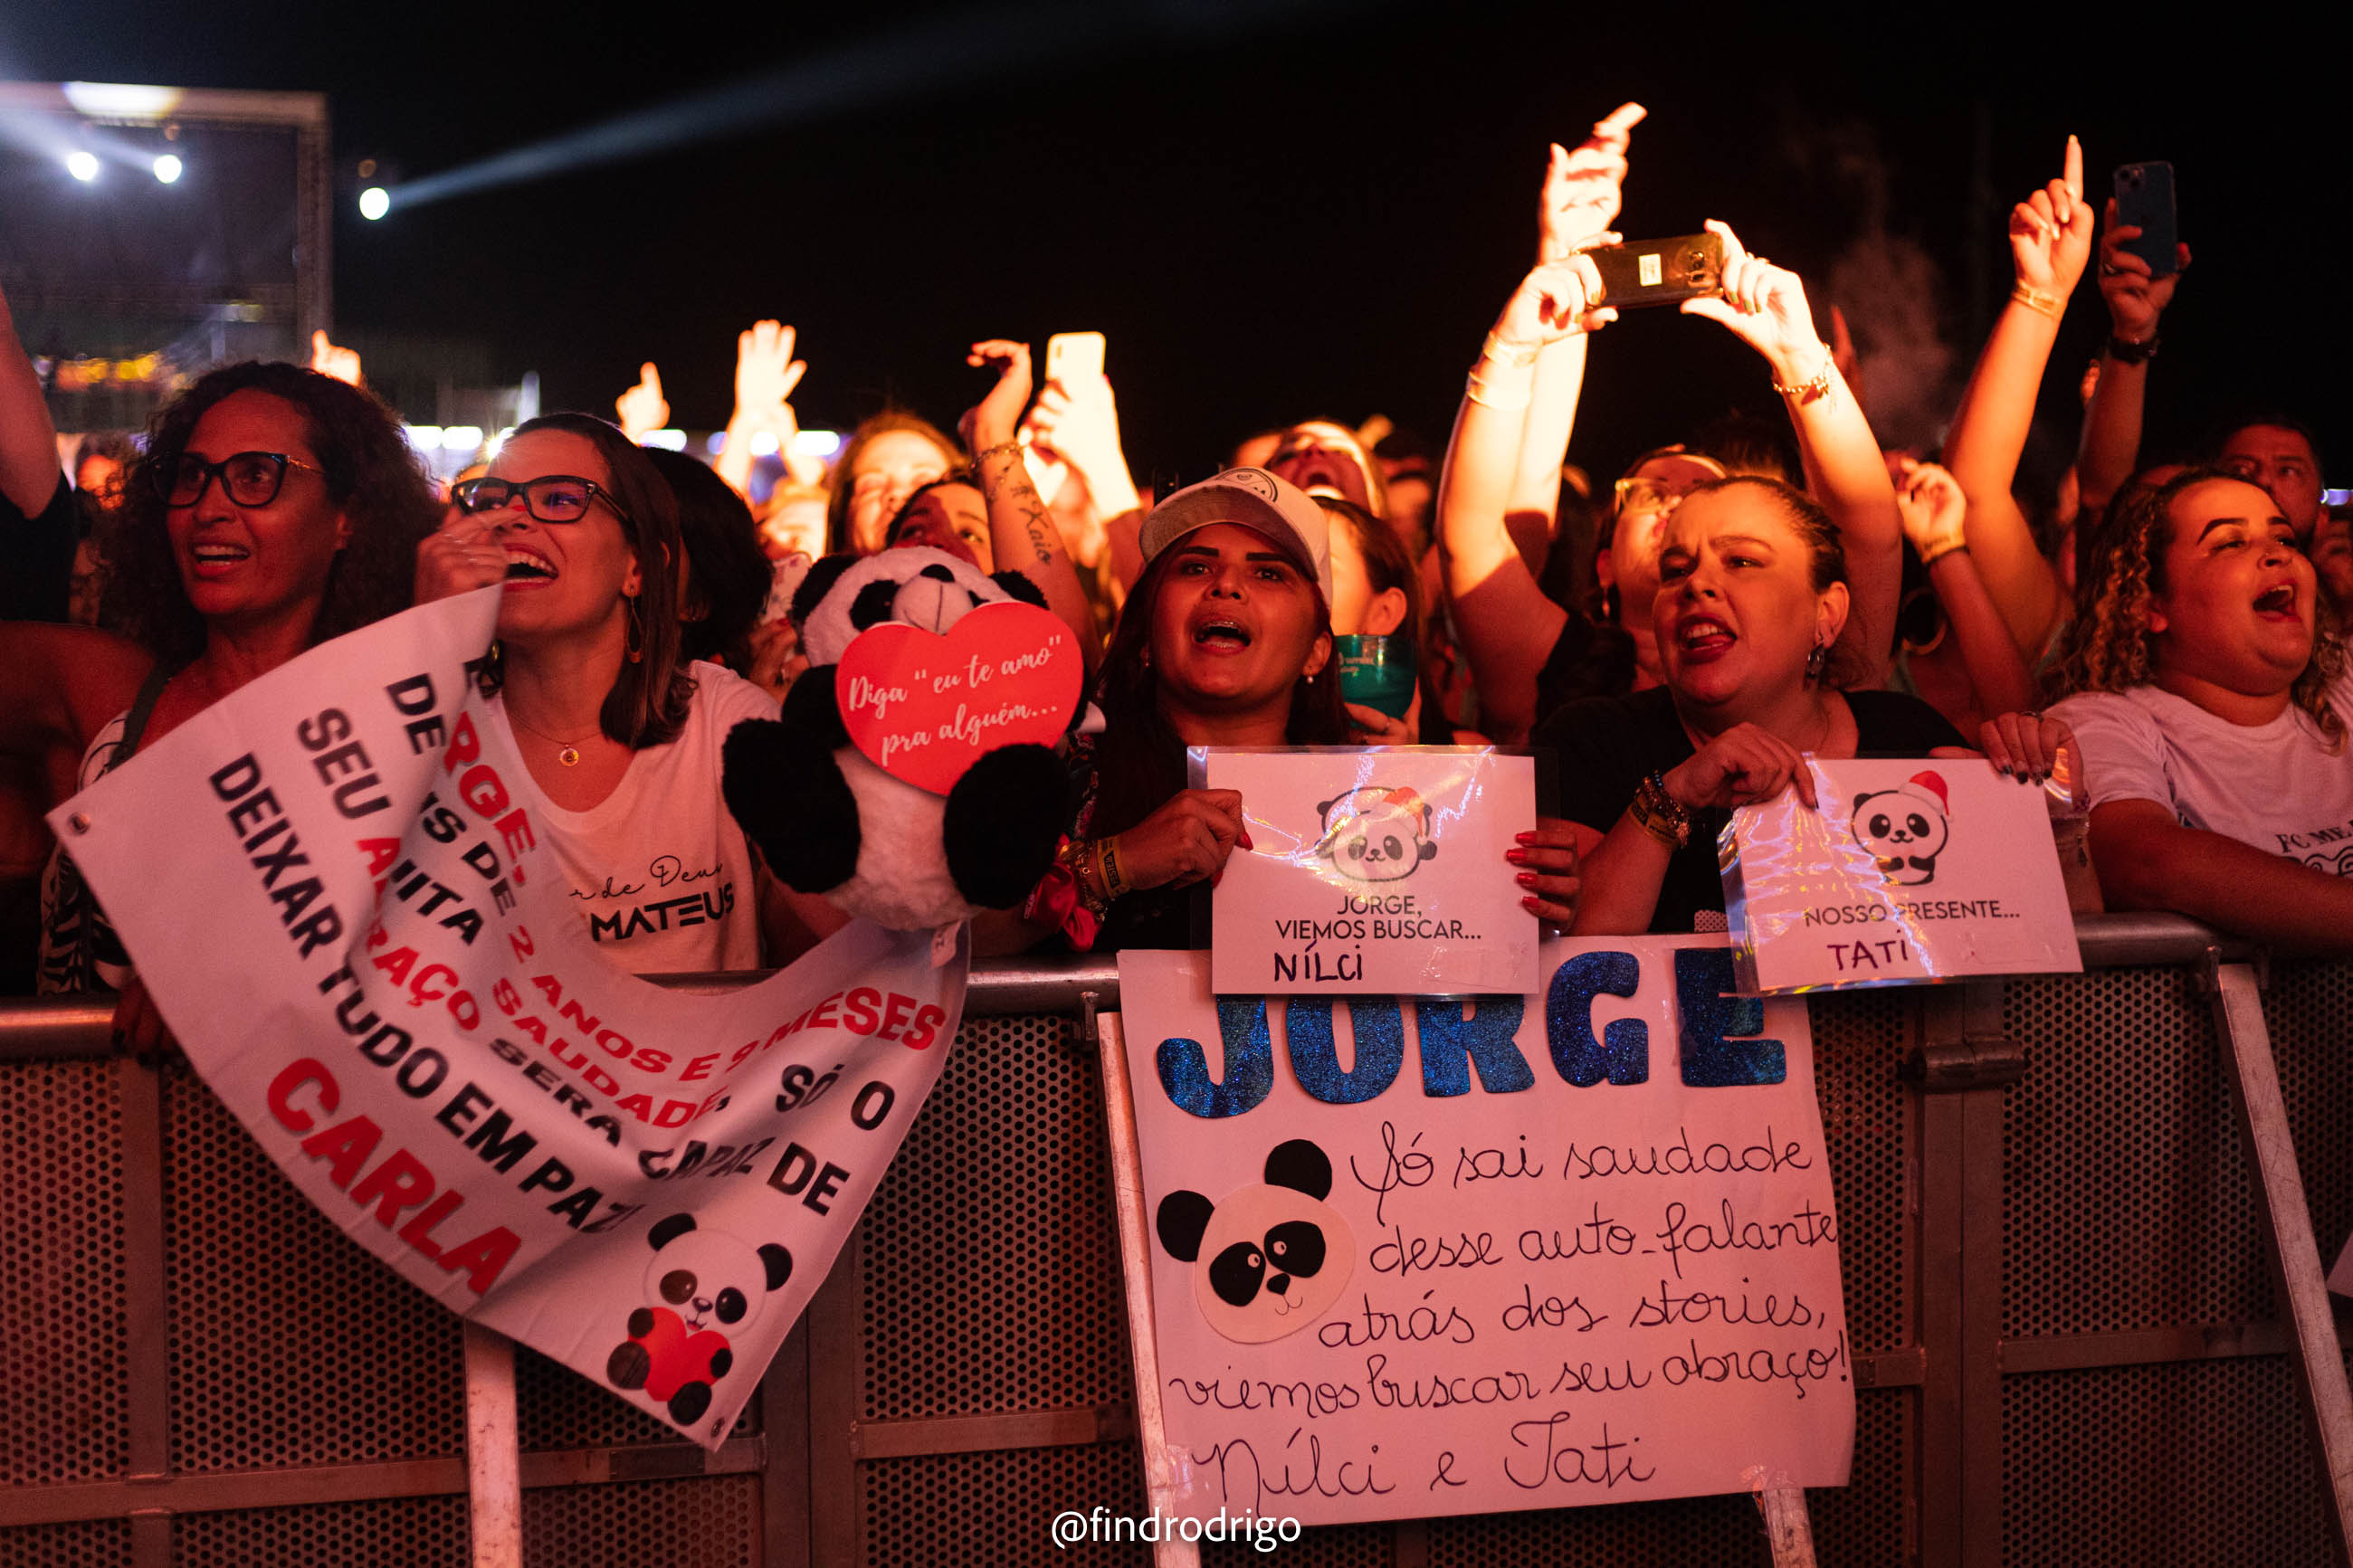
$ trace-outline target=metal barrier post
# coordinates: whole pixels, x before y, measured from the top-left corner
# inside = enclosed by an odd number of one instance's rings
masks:
[[[2217,1030],[2228,1050],[2236,1121],[2255,1170],[2268,1271],[2289,1338],[2299,1395],[2322,1468],[2327,1513],[2338,1563],[2353,1562],[2353,1400],[2340,1354],[2334,1320],[2261,1003],[2258,973],[2249,963],[2219,963],[2219,953],[2210,950],[2206,980]]]
[[[512,1342],[470,1321],[462,1324],[470,1555],[471,1568],[522,1568],[522,1489]]]

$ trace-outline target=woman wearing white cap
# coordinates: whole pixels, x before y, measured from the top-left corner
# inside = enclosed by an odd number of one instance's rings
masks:
[[[1187,789],[1187,747],[1407,742],[1401,722],[1340,701],[1329,625],[1331,578],[1326,517],[1314,500],[1261,468],[1235,468],[1171,496],[1144,521],[1139,542],[1146,565],[1114,635],[1095,695],[1107,726],[1079,761],[1079,804],[1064,859],[1083,910],[1064,931],[1095,928],[1095,948],[1205,946],[1192,889],[1215,879],[1234,847],[1250,848],[1238,792]],[[1565,924],[1576,892],[1573,842],[1564,825],[1536,847],[1515,851],[1533,913]]]

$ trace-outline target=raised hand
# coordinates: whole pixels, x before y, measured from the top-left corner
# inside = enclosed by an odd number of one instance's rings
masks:
[[[1496,342],[1513,346],[1543,345],[1598,328],[1619,318],[1613,308],[1593,309],[1588,302],[1603,292],[1599,272],[1589,256],[1577,252],[1562,259],[1541,264],[1528,274],[1504,306],[1492,334]],[[1616,235],[1591,237],[1595,243],[1618,243]]]
[[[361,357],[355,351],[332,343],[325,330],[314,330],[311,342],[311,369],[358,387],[363,384]]]
[[[1094,476],[1124,465],[1115,399],[1107,377],[1085,374],[1068,382],[1050,382],[1041,391],[1023,426],[1040,450],[1067,462],[1092,483]]]
[[[1896,460],[1897,502],[1904,532],[1925,564],[1965,544],[1964,522],[1968,503],[1959,485],[1945,468],[1904,457]]]
[[[1006,340],[987,340],[973,344],[966,362],[969,366],[996,368],[998,379],[981,401],[959,421],[959,432],[976,458],[983,452],[1016,439],[1022,414],[1029,400],[1033,376],[1029,345]]]
[[[1642,105],[1629,101],[1595,124],[1591,135],[1572,152],[1556,143],[1550,147],[1550,159],[1540,197],[1538,265],[1557,261],[1598,241],[1596,237],[1610,228],[1620,211],[1631,129],[1647,116]]]
[[[2105,205],[2099,250],[2098,288],[2108,307],[2116,336],[2129,342],[2144,342],[2157,335],[2162,312],[2169,304],[2182,271],[2191,264],[2190,248],[2185,244],[2177,244],[2177,270],[2167,278],[2156,278],[2147,260],[2122,247],[2143,234],[2139,226],[2117,225],[2116,202],[2111,197]]]
[[[1795,384],[1811,380],[1830,360],[1830,352],[1819,336],[1799,277],[1747,252],[1728,225],[1710,218],[1704,227],[1722,238],[1725,253],[1722,296],[1690,299],[1681,304],[1681,312],[1717,321],[1766,357],[1778,382]]]
[[[633,442],[639,442],[647,433],[667,426],[670,416],[670,407],[663,396],[658,369],[653,362],[645,362],[641,366],[640,381],[616,399],[617,421],[624,434]]]
[[[2079,141],[2073,134],[2068,138],[2062,175],[2012,208],[2008,233],[2018,282],[2064,302],[2080,279],[2089,258],[2094,231],[2093,214],[2083,195],[2083,155]]]
[[[749,426],[775,430],[781,443],[787,444],[798,428],[788,400],[807,370],[806,363],[793,358],[796,342],[795,329],[773,320],[762,321],[739,334],[734,385],[736,416]]]

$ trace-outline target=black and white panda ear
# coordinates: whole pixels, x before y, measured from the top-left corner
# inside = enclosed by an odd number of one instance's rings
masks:
[[[843,553],[824,557],[812,566],[795,593],[787,613],[788,618],[797,629],[801,627],[839,578],[861,558],[854,554]]]
[[[1010,598],[1043,608],[1049,607],[1042,591],[1023,574],[1008,570],[992,574],[991,580],[1006,592]]]
[[[789,1280],[793,1267],[793,1260],[788,1249],[778,1244],[770,1243],[762,1245],[757,1250],[765,1267],[767,1290],[774,1291]]]
[[[1203,1194],[1187,1190],[1176,1190],[1164,1196],[1155,1213],[1155,1229],[1166,1250],[1175,1258],[1190,1263],[1198,1258],[1200,1244],[1214,1210],[1214,1203]]]
[[[649,1232],[649,1241],[653,1249],[659,1250],[680,1237],[696,1228],[696,1221],[691,1214],[681,1213],[669,1216],[656,1223]]]
[[[1850,809],[1851,817],[1859,813],[1863,803],[1870,798],[1873,792],[1866,792],[1856,796]]]
[[[1329,814],[1333,805],[1336,804],[1336,799],[1319,802],[1316,807],[1319,816],[1328,825]]]
[[[1425,837],[1419,840],[1418,857],[1419,860],[1426,861],[1434,858],[1438,852],[1439,847],[1434,840]]]
[[[1329,1159],[1317,1144],[1303,1139],[1293,1139],[1275,1146],[1267,1158],[1263,1175],[1268,1184],[1292,1188],[1319,1200],[1327,1196],[1332,1188],[1333,1175]]]

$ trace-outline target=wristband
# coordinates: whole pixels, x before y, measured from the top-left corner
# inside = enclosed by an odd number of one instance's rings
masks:
[[[2063,301],[2061,298],[2038,290],[2022,281],[2014,284],[2010,296],[2011,300],[2044,315],[2055,321],[2060,319],[2063,310]]]
[[[997,454],[1010,452],[1018,455],[1021,449],[1021,443],[1018,439],[998,443],[974,454],[973,464],[976,468]]]
[[[1945,543],[1932,553],[1923,551],[1919,552],[1921,563],[1924,569],[1931,566],[1952,553],[1968,553],[1968,546],[1965,540],[1955,540]]]
[[[1107,900],[1115,900],[1133,889],[1119,853],[1117,836],[1095,841]]]
[[[2155,333],[2146,340],[2136,342],[2112,333],[2107,340],[2105,351],[2107,357],[2120,363],[2135,365],[2145,364],[2158,354],[2161,341]]]
[[[1493,387],[1483,382],[1475,368],[1466,379],[1466,397],[1471,401],[1499,411],[1517,411],[1528,408],[1532,401],[1532,391],[1525,386],[1514,389]]]
[[[1680,849],[1689,843],[1691,826],[1689,812],[1666,791],[1662,774],[1654,770],[1639,784],[1627,811],[1640,827],[1671,849]]]
[[[1483,342],[1482,356],[1502,364],[1518,368],[1532,367],[1536,362],[1542,351],[1542,344],[1512,342],[1500,339],[1492,330]]]

